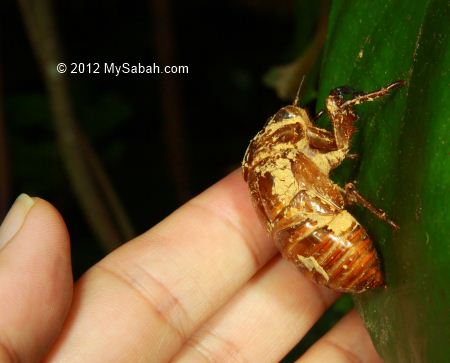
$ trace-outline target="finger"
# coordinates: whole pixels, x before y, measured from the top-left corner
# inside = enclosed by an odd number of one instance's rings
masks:
[[[61,330],[65,316],[69,308],[72,294],[72,282],[68,234],[62,218],[52,206],[41,199],[21,195],[10,210],[0,229],[0,329],[0,362],[36,362],[41,360]]]
[[[165,361],[175,354],[186,340],[201,324],[227,301],[276,252],[257,219],[250,201],[248,189],[239,172],[235,172],[185,205],[152,229],[116,251],[85,274],[76,288],[73,306],[62,336],[49,357],[49,361],[112,361],[116,362],[143,361]]]
[[[354,310],[349,313],[324,336],[309,349],[298,361],[302,363],[313,363],[330,362],[341,363],[354,362],[377,363],[382,363],[383,361],[379,356],[374,347],[368,333],[356,311]]]
[[[271,362],[280,361],[307,332],[316,321],[336,298],[338,294],[330,290],[317,285],[298,272],[293,266],[277,257],[254,277],[229,303],[193,334],[182,350],[175,358],[174,362]]]

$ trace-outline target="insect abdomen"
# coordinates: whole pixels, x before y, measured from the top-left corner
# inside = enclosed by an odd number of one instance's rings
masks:
[[[343,210],[335,216],[330,216],[330,221],[322,225],[309,218],[281,230],[274,229],[273,237],[277,246],[284,257],[295,264],[299,269],[308,274],[319,283],[338,291],[355,293],[380,286],[384,283],[377,255],[371,241],[363,227],[347,212]],[[348,229],[342,231],[338,227],[345,218]]]

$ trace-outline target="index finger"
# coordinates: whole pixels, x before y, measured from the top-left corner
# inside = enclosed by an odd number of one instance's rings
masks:
[[[239,172],[235,172],[183,206],[152,229],[123,246],[94,266],[81,278],[76,287],[73,305],[62,335],[49,356],[48,361],[116,361],[165,361],[178,351],[189,336],[209,317],[217,310],[274,255],[275,249],[258,221],[250,201],[248,190]]]

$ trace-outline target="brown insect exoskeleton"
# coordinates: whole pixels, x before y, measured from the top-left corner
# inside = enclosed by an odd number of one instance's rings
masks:
[[[399,228],[383,211],[375,207],[357,192],[354,184],[348,182],[343,189],[329,179],[329,172],[338,166],[348,156],[352,136],[355,130],[354,124],[357,119],[354,106],[361,103],[374,100],[387,94],[393,89],[404,85],[404,81],[397,81],[376,91],[365,93],[357,92],[347,87],[340,87],[332,90],[326,100],[326,110],[333,126],[333,132],[314,126],[305,110],[297,106],[297,98],[294,104],[280,109],[250,143],[242,164],[244,178],[248,183],[255,207],[283,256],[294,263],[299,269],[307,273],[317,282],[337,291],[356,293],[384,285],[384,280],[377,254],[365,230],[353,216],[344,209],[346,205],[358,203],[394,228]],[[344,95],[349,95],[351,99],[345,100]]]

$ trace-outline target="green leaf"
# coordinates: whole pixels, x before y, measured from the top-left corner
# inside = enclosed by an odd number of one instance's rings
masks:
[[[396,233],[362,209],[353,210],[360,221],[365,225],[376,244],[383,262],[388,287],[356,296],[355,303],[368,328],[377,349],[386,362],[447,362],[450,356],[450,207],[450,26],[450,4],[443,0],[395,1],[354,1],[334,0],[332,4],[329,27],[322,66],[318,105],[323,105],[326,96],[332,88],[343,85],[366,91],[373,90],[399,79],[407,80],[407,87],[395,91],[384,99],[358,106],[358,131],[352,149],[360,155],[359,163],[338,173],[340,183],[354,177],[362,193],[377,206],[384,209],[402,228]]]

